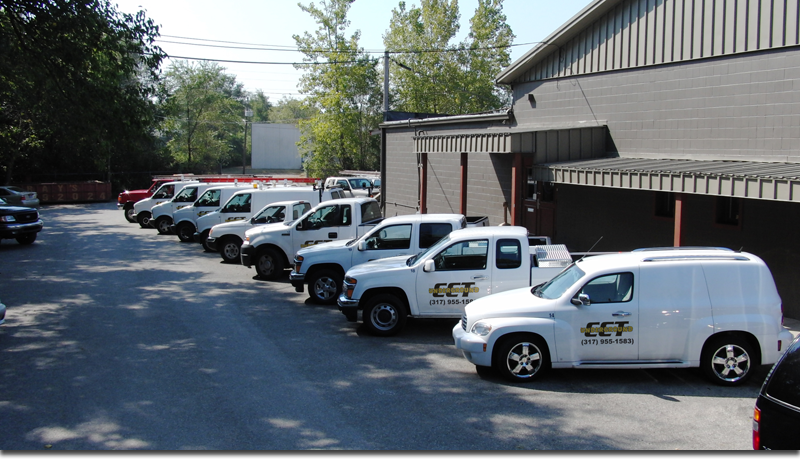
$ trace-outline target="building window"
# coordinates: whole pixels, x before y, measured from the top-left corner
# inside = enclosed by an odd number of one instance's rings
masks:
[[[716,216],[715,221],[717,224],[729,226],[739,226],[741,217],[741,204],[739,198],[725,197],[718,197],[716,201]]]
[[[655,205],[654,214],[656,217],[669,218],[675,218],[675,194],[670,192],[655,192]]]

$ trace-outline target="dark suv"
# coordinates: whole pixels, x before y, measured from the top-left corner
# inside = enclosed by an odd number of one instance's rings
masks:
[[[800,392],[800,337],[798,337],[775,364],[766,378],[756,402],[754,413],[753,428],[753,449],[758,450],[800,450]]]
[[[37,210],[31,208],[14,206],[7,204],[4,200],[0,198],[0,239],[16,239],[18,243],[25,245],[33,243],[36,239],[37,235],[43,228],[43,223],[39,218],[39,214]]]

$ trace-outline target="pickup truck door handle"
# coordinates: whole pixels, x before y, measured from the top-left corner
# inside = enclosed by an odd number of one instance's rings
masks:
[[[329,232],[328,234],[328,238],[337,238],[338,234],[335,232]]]
[[[619,317],[624,317],[629,316],[632,314],[629,312],[625,312],[619,311],[621,312],[616,312],[612,314],[612,316]]]
[[[483,280],[487,279],[487,277],[482,275],[477,275],[479,276],[472,276],[471,279],[474,280]]]

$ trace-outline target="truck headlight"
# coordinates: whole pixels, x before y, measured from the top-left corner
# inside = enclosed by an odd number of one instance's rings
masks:
[[[492,326],[490,323],[479,321],[472,325],[471,332],[473,334],[484,337],[490,334],[492,330]]]
[[[0,221],[5,222],[15,222],[16,220],[14,216],[13,216],[7,215],[9,216],[0,216]]]
[[[356,279],[349,277],[345,277],[344,282],[344,288],[345,294],[347,298],[352,299],[353,293],[357,283]]]
[[[295,272],[299,273],[301,268],[304,257],[300,255],[296,255],[294,260],[295,264]]]

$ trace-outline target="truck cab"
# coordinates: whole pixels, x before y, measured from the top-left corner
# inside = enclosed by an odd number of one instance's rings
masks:
[[[210,249],[219,252],[224,262],[231,263],[237,263],[241,262],[240,250],[247,230],[267,224],[291,222],[298,219],[312,208],[310,201],[298,200],[292,201],[281,201],[270,204],[262,208],[260,212],[248,219],[222,223],[215,225],[211,228],[205,243]]]
[[[459,214],[417,214],[392,217],[385,219],[377,226],[357,239],[335,241],[300,249],[294,258],[294,269],[290,274],[290,280],[297,292],[302,292],[306,283],[309,285],[309,296],[313,301],[323,304],[334,304],[340,292],[345,272],[353,266],[378,259],[402,255],[407,256],[425,250],[448,233],[467,227],[466,218]]]
[[[520,227],[505,226],[468,228],[451,232],[425,251],[411,257],[396,257],[373,261],[353,267],[345,275],[342,293],[336,303],[349,321],[358,321],[360,311],[363,321],[374,335],[391,336],[402,330],[407,317],[430,318],[460,318],[466,306],[475,300],[495,293],[543,282],[554,276],[571,262],[571,256],[564,245],[530,246],[527,229]]]
[[[190,207],[197,199],[200,194],[207,188],[215,185],[210,183],[194,183],[185,186],[177,192],[171,200],[161,203],[153,207],[151,211],[150,226],[156,228],[160,234],[169,234],[171,231],[170,227],[173,225],[173,216],[174,212],[185,207]]]
[[[242,264],[246,267],[255,267],[260,278],[270,280],[275,279],[282,275],[285,268],[293,266],[295,253],[302,248],[338,240],[347,240],[358,237],[370,230],[383,219],[378,202],[371,198],[346,198],[322,202],[298,220],[290,223],[269,225],[248,230],[241,248]]]

